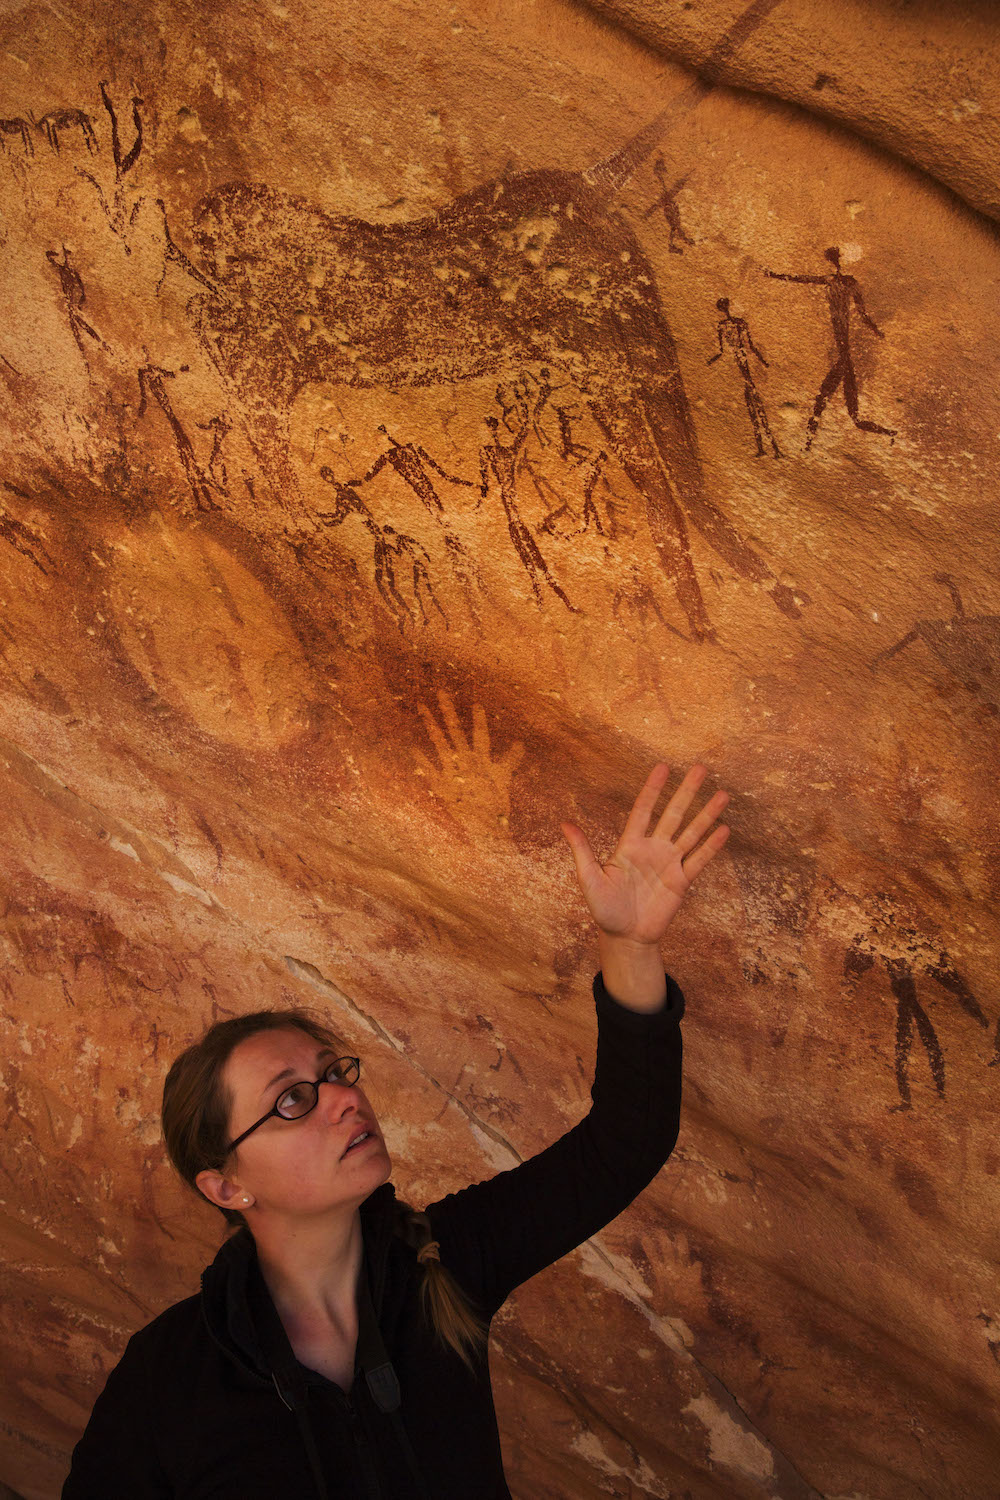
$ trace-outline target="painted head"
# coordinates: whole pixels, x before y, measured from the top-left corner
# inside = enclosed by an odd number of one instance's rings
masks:
[[[261,1011],[218,1023],[173,1062],[164,1084],[162,1120],[168,1155],[182,1179],[222,1211],[229,1222],[255,1226],[353,1211],[391,1174],[391,1163],[374,1110],[343,1060],[351,1050],[328,1026],[305,1010]],[[365,1131],[368,1138],[360,1145],[351,1144]]]

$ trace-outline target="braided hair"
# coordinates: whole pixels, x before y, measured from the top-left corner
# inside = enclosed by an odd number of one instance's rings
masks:
[[[460,1356],[469,1369],[473,1371],[473,1355],[484,1352],[487,1342],[487,1327],[450,1271],[441,1263],[439,1243],[432,1238],[432,1228],[428,1215],[397,1199],[394,1204],[393,1232],[414,1250],[424,1270],[420,1288],[422,1309],[426,1318],[441,1340]]]

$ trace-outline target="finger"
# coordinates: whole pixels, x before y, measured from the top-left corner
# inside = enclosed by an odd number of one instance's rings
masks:
[[[653,767],[635,801],[624,828],[623,837],[637,838],[646,836],[652,812],[661,793],[669,778],[670,773],[669,766],[664,762],[659,762]]]
[[[473,733],[472,740],[473,748],[479,758],[488,760],[490,756],[490,739],[486,713],[482,704],[475,702],[472,709],[473,719]]]
[[[730,800],[727,792],[721,790],[716,792],[705,806],[677,836],[674,841],[674,846],[683,857],[693,850],[719,817]]]
[[[680,825],[697,792],[707,776],[707,768],[701,764],[695,764],[687,773],[681,783],[668,802],[653,831],[655,835],[671,837]]]
[[[446,768],[453,759],[455,754],[453,745],[446,737],[437,721],[426,707],[422,704],[418,704],[418,711],[427,731],[429,737],[440,758],[442,769]]]
[[[524,757],[525,753],[525,747],[522,741],[515,741],[508,749],[500,759],[500,762],[512,775]]]
[[[603,873],[602,867],[594,854],[584,833],[577,826],[564,821],[559,827],[570,846],[581,885],[585,892]]]
[[[720,825],[701,846],[682,861],[682,868],[689,882],[693,882],[711,860],[727,842],[731,831],[729,825]]]
[[[460,723],[453,698],[445,689],[438,689],[437,696],[445,727],[456,750],[460,745],[464,748],[467,743],[467,738]]]

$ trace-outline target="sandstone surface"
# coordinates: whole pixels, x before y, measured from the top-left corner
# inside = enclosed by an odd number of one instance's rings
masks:
[[[1000,664],[997,568],[998,20],[993,6],[802,0],[383,2],[84,0],[74,8],[9,2],[0,18],[3,463],[0,479],[0,760],[4,786],[0,1169],[0,1480],[27,1500],[55,1497],[95,1395],[131,1331],[190,1290],[220,1240],[217,1219],[171,1178],[158,1129],[159,1090],[170,1059],[214,1018],[274,1003],[322,1005],[365,1060],[404,1196],[418,1204],[529,1157],[588,1109],[596,949],[558,822],[577,820],[604,854],[652,761],[703,762],[733,796],[734,837],[684,912],[665,958],[688,994],[683,1130],[672,1160],[626,1215],[515,1295],[496,1325],[492,1359],[510,1486],[520,1500],[918,1500],[995,1500],[999,1468],[997,734]]]

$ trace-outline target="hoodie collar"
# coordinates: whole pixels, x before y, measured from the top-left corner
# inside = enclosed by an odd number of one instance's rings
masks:
[[[202,1274],[202,1312],[210,1334],[225,1354],[256,1382],[271,1383],[271,1362],[264,1354],[252,1311],[253,1302],[264,1285],[257,1261],[256,1245],[249,1230],[243,1226],[223,1244],[211,1265]],[[393,1231],[394,1185],[389,1181],[376,1189],[360,1206],[366,1268],[377,1318],[381,1318],[385,1293],[389,1249]]]

